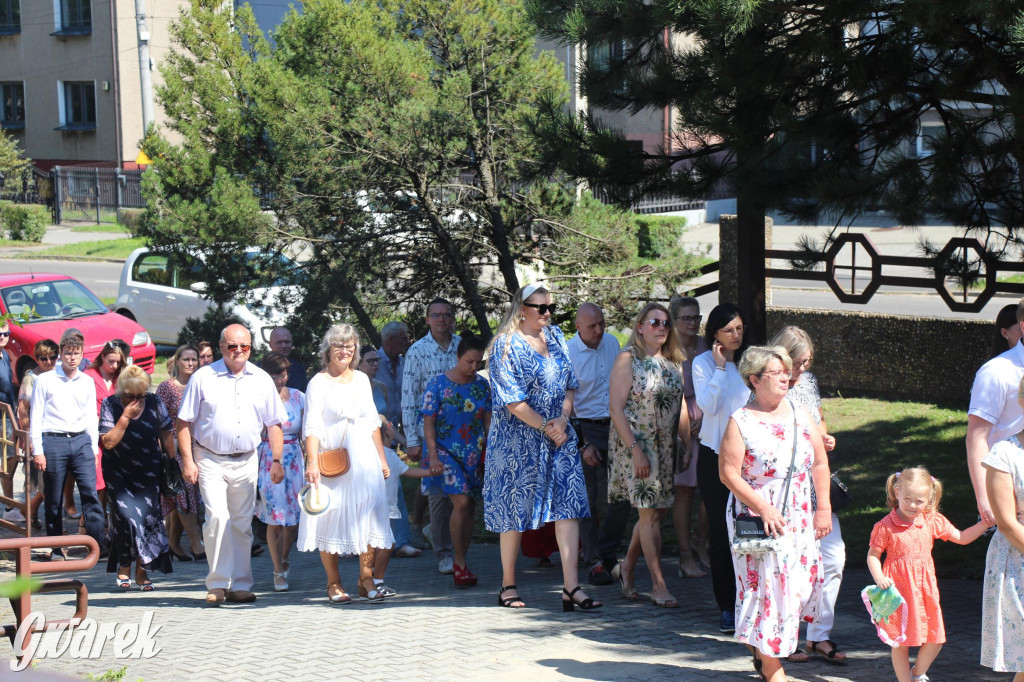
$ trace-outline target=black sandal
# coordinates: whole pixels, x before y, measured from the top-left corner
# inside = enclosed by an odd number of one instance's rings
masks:
[[[507,597],[503,598],[501,595],[507,591],[512,590],[519,591],[515,584],[507,586],[502,586],[498,595],[498,605],[503,607],[517,609],[526,607],[526,605],[518,594],[513,597]]]
[[[564,612],[572,612],[577,605],[584,611],[600,608],[603,604],[600,602],[595,602],[590,596],[581,601],[574,600],[574,595],[583,588],[578,586],[570,592],[563,587],[562,607]]]
[[[845,663],[847,659],[845,655],[832,640],[828,639],[827,640],[817,641],[808,640],[808,645],[804,648],[806,652],[819,655],[825,657],[829,662],[838,663]],[[832,648],[828,651],[823,651],[817,646],[823,643],[828,643]],[[837,654],[843,654],[843,658],[837,658]]]

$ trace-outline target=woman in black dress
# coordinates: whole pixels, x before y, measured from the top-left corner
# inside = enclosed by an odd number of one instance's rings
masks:
[[[146,572],[153,570],[168,573],[172,571],[168,540],[165,532],[160,501],[161,459],[165,452],[170,459],[175,455],[171,419],[161,400],[148,392],[152,381],[145,371],[134,365],[124,369],[118,379],[116,393],[102,402],[99,420],[100,443],[103,451],[102,466],[111,501],[111,543],[107,571],[117,573],[117,585],[123,589],[130,589],[130,572],[132,561],[136,564],[135,582],[144,592],[155,589]]]

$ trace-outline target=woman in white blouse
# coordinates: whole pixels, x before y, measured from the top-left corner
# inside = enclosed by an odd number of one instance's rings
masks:
[[[389,475],[380,433],[380,423],[367,375],[354,370],[359,361],[359,339],[354,327],[347,324],[335,324],[328,329],[321,343],[321,360],[325,368],[313,377],[307,388],[304,430],[307,457],[306,480],[329,491],[332,499],[329,511],[317,516],[301,513],[297,546],[300,551],[318,550],[327,575],[327,594],[332,603],[344,604],[353,601],[341,585],[338,562],[341,555],[359,555],[359,596],[362,601],[381,602],[385,596],[375,588],[372,572],[375,550],[390,548],[393,543],[385,485],[385,480]],[[348,448],[350,467],[346,473],[333,477],[321,477],[319,452],[341,447]]]
[[[749,402],[750,392],[736,368],[747,345],[744,336],[745,326],[741,311],[734,304],[717,305],[708,316],[705,328],[705,340],[710,349],[693,359],[692,374],[696,401],[703,414],[699,437],[700,443],[697,464],[697,480],[709,519],[709,556],[715,598],[721,613],[720,632],[734,633],[735,603],[737,589],[726,523],[726,507],[729,491],[720,479],[718,453],[725,430],[732,413]]]

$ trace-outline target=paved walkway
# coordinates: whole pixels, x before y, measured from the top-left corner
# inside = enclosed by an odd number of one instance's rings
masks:
[[[326,602],[323,568],[312,553],[293,553],[289,593],[272,592],[270,560],[266,555],[253,560],[259,599],[254,605],[203,606],[206,564],[174,563],[174,574],[154,577],[158,589],[150,593],[118,591],[103,562],[83,577],[90,591],[89,616],[101,623],[139,623],[151,609],[161,652],[150,660],[117,660],[109,643],[99,660],[73,660],[69,656],[37,663],[40,670],[80,675],[127,667],[127,680],[177,680],[187,676],[195,680],[598,680],[755,680],[745,648],[718,632],[710,579],[677,580],[673,565],[669,584],[682,606],[674,610],[658,609],[646,602],[623,601],[615,585],[590,589],[591,594],[607,603],[597,612],[562,614],[559,601],[560,569],[535,567],[533,560],[521,559],[518,583],[529,608],[517,612],[495,606],[500,577],[497,545],[473,545],[468,563],[481,576],[478,588],[453,590],[450,576],[441,576],[428,553],[418,559],[393,559],[387,580],[400,594],[383,605],[358,604],[337,607]],[[846,573],[834,637],[851,656],[847,665],[832,665],[821,659],[786,666],[793,680],[813,681],[893,679],[887,649],[879,642],[858,595],[871,578],[858,561]],[[981,584],[973,581],[940,580],[949,641],[930,672],[932,680],[1006,680],[978,665]],[[67,617],[74,608],[71,598],[46,594],[33,600],[51,617]],[[343,559],[342,575],[345,586],[355,592],[356,561]],[[14,622],[8,603],[0,603],[0,623]],[[641,568],[637,583],[642,593],[650,586]]]

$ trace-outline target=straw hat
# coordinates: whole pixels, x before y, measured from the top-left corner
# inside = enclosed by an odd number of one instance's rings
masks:
[[[332,498],[330,490],[324,486],[320,485],[315,486],[311,483],[307,483],[298,494],[298,500],[301,510],[307,514],[313,516],[320,515],[328,511],[332,503]]]

